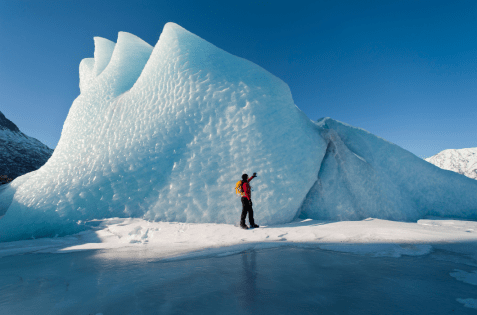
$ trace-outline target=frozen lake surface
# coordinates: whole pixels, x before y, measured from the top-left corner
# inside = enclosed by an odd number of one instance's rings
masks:
[[[472,273],[476,266],[466,256],[440,249],[435,249],[427,255],[394,257],[374,257],[364,254],[343,253],[318,249],[282,247],[272,249],[248,250],[222,257],[212,256],[190,259],[151,259],[146,247],[143,251],[127,252],[116,249],[77,251],[61,254],[43,253],[6,256],[0,259],[0,308],[4,314],[240,314],[476,314],[476,309],[464,307],[465,302],[474,303],[477,296],[477,286],[473,283]]]

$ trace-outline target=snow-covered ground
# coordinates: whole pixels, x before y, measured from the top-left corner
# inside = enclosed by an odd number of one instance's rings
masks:
[[[452,220],[426,219],[413,223],[388,221],[370,218],[362,221],[327,222],[307,219],[276,226],[263,226],[257,229],[243,230],[230,224],[202,224],[151,222],[140,219],[109,219],[85,222],[92,229],[70,236],[0,243],[0,309],[8,310],[7,314],[30,314],[32,310],[50,314],[139,314],[212,313],[249,314],[258,309],[285,313],[316,314],[366,313],[366,307],[375,308],[389,314],[407,313],[422,314],[423,310],[436,314],[447,314],[454,310],[457,315],[477,312],[477,222]],[[379,303],[372,299],[390,299]],[[289,310],[286,305],[297,305]]]
[[[477,222],[469,221],[430,219],[420,220],[416,223],[388,221],[370,218],[362,221],[352,221],[330,222],[307,219],[276,226],[263,226],[257,229],[244,230],[230,224],[200,224],[165,222],[156,222],[130,218],[126,219],[113,218],[86,222],[93,229],[70,236],[0,243],[0,257],[28,253],[65,253],[73,251],[97,249],[114,249],[132,256],[135,251],[144,252],[153,259],[182,259],[202,256],[235,254],[246,250],[285,246],[312,247],[330,250],[379,256],[399,257],[403,255],[425,255],[432,251],[434,242],[440,245],[451,244],[450,250],[469,255],[477,262],[477,247],[462,252],[463,248],[456,248],[453,244],[464,242],[477,242]]]

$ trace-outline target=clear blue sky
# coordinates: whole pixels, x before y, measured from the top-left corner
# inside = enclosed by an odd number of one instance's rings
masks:
[[[63,124],[73,100],[79,95],[78,67],[81,59],[94,56],[93,36],[100,36],[116,41],[118,31],[127,31],[155,46],[165,23],[172,21],[228,52],[254,62],[280,78],[290,86],[295,103],[313,120],[327,116],[367,130],[396,144],[421,157],[431,156],[447,148],[477,147],[477,1],[300,1],[215,1],[189,0],[159,1],[76,1],[0,0],[0,110],[25,133],[54,148],[59,140]]]

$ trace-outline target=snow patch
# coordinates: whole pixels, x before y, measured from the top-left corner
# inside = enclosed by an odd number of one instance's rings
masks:
[[[459,298],[455,299],[460,303],[464,304],[465,307],[477,309],[477,299],[469,298],[465,299]]]
[[[450,273],[450,275],[460,281],[462,281],[469,284],[476,285],[477,285],[477,270],[474,271],[470,273],[462,270],[456,269],[454,272]]]

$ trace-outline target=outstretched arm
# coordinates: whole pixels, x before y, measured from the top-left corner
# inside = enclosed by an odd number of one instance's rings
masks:
[[[248,180],[249,183],[253,178],[257,177],[257,174],[256,173],[253,173],[252,178],[251,176]]]

